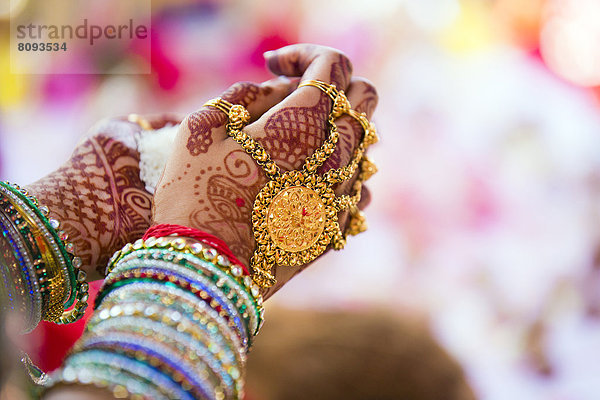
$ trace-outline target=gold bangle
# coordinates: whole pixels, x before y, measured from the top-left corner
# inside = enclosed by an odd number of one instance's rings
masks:
[[[40,284],[46,283],[45,291],[47,292],[47,297],[42,312],[42,319],[48,321],[54,322],[61,316],[63,309],[63,303],[67,293],[68,285],[61,267],[56,261],[50,249],[50,245],[45,239],[37,224],[31,218],[27,210],[22,209],[19,205],[11,202],[14,208],[28,225],[40,255],[42,262],[45,266],[46,277],[38,279]]]
[[[32,196],[24,189],[15,184],[0,182],[2,188],[13,194],[6,197],[12,207],[24,221],[24,226],[28,226],[29,232],[26,237],[33,247],[37,249],[40,259],[38,265],[39,283],[45,286],[39,290],[45,293],[43,300],[42,313],[43,319],[59,324],[71,323],[82,317],[87,306],[88,293],[89,285],[85,282],[86,274],[81,268],[81,259],[74,255],[74,245],[68,242],[68,234],[60,229],[60,222],[48,216],[50,212],[47,207],[39,205],[38,200]],[[66,309],[73,305],[71,309]]]

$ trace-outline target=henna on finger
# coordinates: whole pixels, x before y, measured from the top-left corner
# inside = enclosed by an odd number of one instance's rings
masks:
[[[185,122],[189,131],[189,134],[186,146],[191,156],[196,156],[207,153],[213,142],[215,135],[224,140],[227,136],[223,131],[219,136],[214,132],[225,125],[227,121],[227,117],[221,112],[211,107],[202,107],[201,109],[191,114],[186,118]],[[260,97],[266,98],[274,92],[274,88],[268,84],[262,86],[252,82],[240,82],[233,85],[221,95],[221,98],[235,104],[239,104],[247,107],[253,104]],[[255,119],[260,115],[255,115]]]
[[[345,90],[349,84],[352,71],[352,65],[347,56],[338,50],[329,47],[301,44],[303,45],[291,45],[275,51],[266,53],[265,55],[269,69],[274,73],[278,75],[295,76],[303,76],[303,79],[320,79],[335,84],[339,90]]]
[[[330,82],[338,87],[342,89],[347,87],[350,83],[350,78],[352,75],[353,68],[351,63],[348,57],[343,54],[338,54],[336,59],[331,65]]]
[[[352,157],[354,150],[363,138],[364,134],[363,128],[357,120],[347,115],[345,115],[339,119],[337,123],[340,134],[340,140],[333,155],[324,166],[324,170],[337,167],[332,160],[339,160],[341,165],[346,165]],[[358,77],[353,79],[348,92],[348,97],[351,104],[357,104],[354,107],[357,112],[365,112],[370,119],[378,103],[378,95],[376,89],[368,80]],[[336,195],[339,195],[351,192],[360,172],[357,170],[353,177],[347,181],[341,183],[335,189]],[[349,211],[345,210],[338,213],[338,218],[341,228],[345,229],[349,219]]]
[[[254,127],[250,126],[247,129],[252,137],[256,138],[270,155],[273,160],[284,170],[291,170],[299,168],[310,154],[319,147],[325,138],[327,125],[327,118],[331,105],[331,100],[326,96],[322,96],[315,105],[308,107],[284,107],[271,115],[262,129],[258,126]]]
[[[186,146],[191,156],[196,156],[207,153],[210,147],[213,143],[213,130],[217,129],[220,127],[224,126],[227,120],[222,113],[215,110],[208,109],[208,107],[204,107],[188,116],[184,121],[189,131],[189,134]]]

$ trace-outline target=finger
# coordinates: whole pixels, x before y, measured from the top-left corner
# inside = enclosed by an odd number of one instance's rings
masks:
[[[244,92],[240,94],[240,89],[233,87],[222,95],[221,97],[233,104],[240,104],[246,107],[251,117],[250,123],[257,120],[267,111],[280,102],[296,89],[299,81],[296,77],[294,80],[284,76],[280,76],[267,81],[259,85],[248,82],[241,83],[245,88]]]
[[[299,44],[285,47],[275,51],[266,53],[265,57],[269,68],[273,73],[289,76],[301,76],[301,81],[318,80],[334,84],[338,90],[346,90],[350,83],[352,72],[352,65],[347,56],[340,51],[329,47],[304,44]],[[332,105],[329,96],[316,87],[304,86],[293,93],[283,101],[280,108],[288,108],[301,107],[308,108],[309,112],[317,113],[321,119],[323,114],[328,114]]]
[[[365,78],[360,77],[353,78],[349,89],[347,93],[347,96],[353,109],[357,110],[357,111],[366,113],[368,118],[371,119],[378,104],[379,98],[377,91],[372,82]]]
[[[177,141],[178,145],[184,144],[192,157],[207,153],[211,145],[216,141],[222,141],[228,137],[224,127],[227,121],[227,115],[214,107],[204,106],[187,117],[181,125]],[[296,87],[297,83],[285,77],[281,77],[259,84],[248,82],[235,83],[219,97],[233,104],[240,104],[246,107],[253,118],[257,118],[284,98]]]
[[[264,54],[269,69],[274,73],[278,75],[284,75],[294,77],[302,77],[302,80],[316,79],[335,84],[339,90],[345,90],[350,82],[352,71],[352,65],[348,58],[343,52],[329,47],[307,44],[297,44],[284,47]]]

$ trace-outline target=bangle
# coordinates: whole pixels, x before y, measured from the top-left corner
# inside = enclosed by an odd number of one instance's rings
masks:
[[[67,242],[68,236],[64,230],[60,230],[60,221],[50,217],[48,208],[39,204],[36,198],[17,185],[0,182],[0,206],[4,210],[3,230],[9,233],[9,224],[13,224],[12,238],[14,251],[19,251],[19,255],[26,253],[30,254],[29,261],[25,256],[21,257],[21,267],[24,277],[26,270],[29,277],[35,277],[42,299],[41,319],[61,324],[73,322],[82,317],[87,306],[88,293],[89,285],[85,282],[86,276],[84,271],[80,269],[82,264],[80,258],[74,255],[74,247],[72,243]],[[37,323],[28,325],[28,329],[32,329]],[[35,294],[35,290],[30,291],[30,296]],[[32,283],[31,287],[35,289],[36,283]],[[27,251],[23,252],[24,247]]]
[[[154,368],[136,360],[111,352],[99,350],[93,350],[82,353],[76,353],[69,357],[69,365],[52,377],[53,380],[64,384],[90,385],[108,390],[117,398],[142,399],[193,399],[189,394],[158,372]]]
[[[159,307],[165,306],[185,316],[196,329],[200,337],[211,338],[213,345],[218,344],[224,352],[230,354],[229,360],[234,359],[240,365],[246,362],[246,355],[239,337],[228,325],[219,319],[219,314],[204,303],[197,303],[196,297],[188,293],[162,284],[148,282],[116,288],[107,295],[103,301],[105,308],[90,319],[87,325],[91,331],[94,326],[103,320],[109,318],[111,313],[129,315],[134,315],[138,312],[143,313],[150,318],[159,317],[158,308],[153,306],[146,314],[146,303],[153,303]],[[115,310],[111,307],[117,305],[121,306]],[[125,305],[123,298],[128,300]]]
[[[28,224],[24,221],[4,195],[0,191],[0,222],[5,240],[11,247],[19,264],[8,264],[12,276],[23,276],[28,283],[28,289],[22,294],[29,299],[24,299],[25,304],[30,301],[29,314],[25,319],[31,322],[25,324],[25,331],[30,331],[39,323],[49,303],[50,293],[47,289],[49,273],[54,272],[47,270],[37,245],[34,244],[34,239]]]
[[[8,299],[8,305],[13,311],[16,307],[24,316],[26,312],[25,322],[25,327],[31,327],[37,325],[41,318],[41,311],[42,299],[32,262],[30,255],[25,248],[24,244],[17,234],[16,228],[10,223],[10,219],[0,210],[0,228],[3,239],[0,239],[0,255],[2,258],[0,265],[4,266],[0,270],[5,287],[5,294],[3,297]]]
[[[157,281],[170,284],[192,292],[201,300],[205,302],[218,312],[226,320],[230,326],[238,332],[244,344],[248,342],[248,334],[239,312],[216,287],[212,288],[208,282],[199,278],[193,280],[180,274],[167,269],[151,268],[138,268],[125,272],[116,269],[115,273],[120,277],[114,277],[110,282],[106,282],[106,288],[109,289],[117,283],[122,283],[125,281]],[[125,262],[122,267],[126,268],[128,266]],[[135,278],[136,274],[142,278]],[[117,272],[124,272],[121,274],[117,274]]]

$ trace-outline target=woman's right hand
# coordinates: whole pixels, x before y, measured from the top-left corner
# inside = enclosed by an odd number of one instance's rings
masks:
[[[223,239],[238,258],[247,265],[255,247],[251,218],[255,198],[267,181],[266,173],[226,132],[227,115],[213,107],[203,107],[185,118],[177,136],[175,147],[155,192],[152,224],[177,224],[199,229]],[[303,87],[296,90],[298,81],[281,77],[259,84],[245,82],[234,85],[220,96],[233,104],[241,104],[249,111],[251,119],[243,130],[257,140],[283,171],[301,168],[304,160],[320,146],[328,132],[328,117],[333,101],[319,89],[312,87]],[[329,82],[345,92],[354,109],[371,117],[378,100],[376,90],[366,79],[351,77],[352,67],[347,57],[339,51],[326,47],[310,45],[292,45],[266,55],[269,67],[275,74]],[[362,127],[357,121],[346,115],[337,121],[340,138],[335,151],[318,172],[347,165],[364,134]],[[269,296],[306,266],[276,268],[274,272],[278,284],[266,292],[265,296]],[[350,194],[354,179],[336,186],[336,195]],[[340,214],[339,219],[342,230],[347,223],[347,214]],[[361,206],[368,202],[368,196],[364,196]]]

